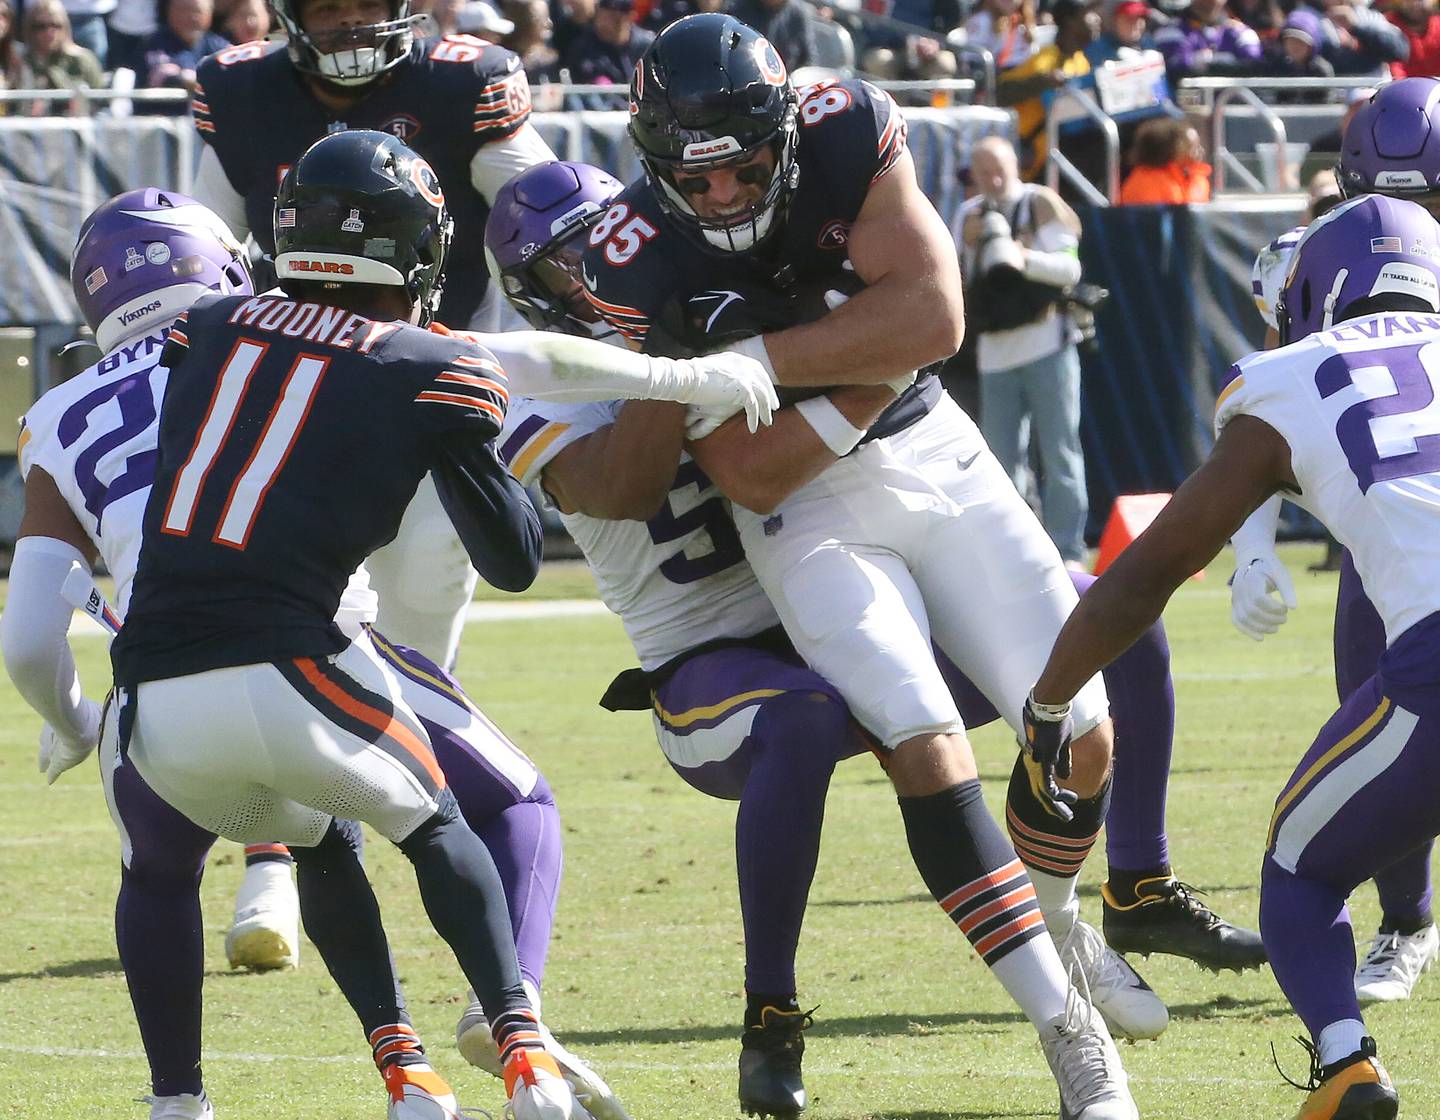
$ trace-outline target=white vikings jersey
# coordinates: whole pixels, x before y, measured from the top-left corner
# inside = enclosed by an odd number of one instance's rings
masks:
[[[1285,495],[1316,515],[1352,554],[1366,591],[1384,622],[1389,644],[1420,620],[1440,610],[1440,315],[1389,312],[1356,319],[1279,349],[1250,356],[1235,365],[1217,403],[1216,433],[1235,415],[1250,414],[1272,426],[1289,444],[1300,495]]]
[[[23,478],[36,465],[51,476],[70,509],[91,540],[116,583],[116,607],[122,616],[126,612],[140,551],[144,514],[155,472],[158,441],[158,416],[170,372],[158,363],[167,327],[118,347],[82,373],[45,393],[22,418],[19,442],[19,465]],[[342,600],[336,621],[353,626],[375,619],[376,600],[363,565],[352,577]]]
[[[607,608],[619,615],[644,669],[653,669],[702,643],[725,638],[745,638],[780,623],[747,562],[726,501],[689,456],[683,458],[664,508],[647,522],[604,520],[581,514],[560,514],[565,526],[585,555]],[[499,441],[501,457],[519,481],[529,486],[564,447],[613,423],[625,401],[565,405],[514,396]]]
[[[1278,331],[1278,323],[1275,309],[1292,261],[1294,249],[1307,227],[1298,226],[1275,239],[1258,254],[1252,269],[1252,293],[1257,307],[1268,326]]]

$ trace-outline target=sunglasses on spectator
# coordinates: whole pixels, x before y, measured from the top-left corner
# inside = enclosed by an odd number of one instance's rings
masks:
[[[737,181],[743,185],[763,186],[769,183],[774,169],[761,163],[752,163],[740,168],[734,173]],[[699,196],[708,193],[712,187],[709,177],[704,175],[685,175],[675,174],[675,186],[681,194]]]
[[[59,30],[63,28],[63,24],[56,22],[49,22],[47,23],[37,22],[31,24],[31,28],[36,31],[47,30]]]

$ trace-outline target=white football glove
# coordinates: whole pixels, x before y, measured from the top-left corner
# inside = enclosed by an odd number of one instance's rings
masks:
[[[75,738],[61,734],[47,722],[42,727],[39,745],[38,768],[46,777],[47,785],[53,785],[61,774],[84,761],[97,747],[103,707],[88,698],[81,698],[78,715],[82,723],[82,736]]]
[[[686,417],[686,439],[690,441],[699,441],[712,433],[736,413],[737,409],[727,406],[716,407],[692,405],[687,408]]]
[[[716,414],[723,413],[717,423],[742,410],[745,414],[748,428],[752,432],[772,422],[774,410],[780,406],[776,392],[764,365],[753,359],[729,351],[673,361],[674,373],[683,386],[682,393],[671,398],[695,406],[700,406]]]
[[[1231,581],[1232,622],[1239,631],[1257,642],[1276,632],[1285,621],[1289,611],[1298,607],[1294,586],[1287,569],[1274,552],[1250,558],[1236,569]]]

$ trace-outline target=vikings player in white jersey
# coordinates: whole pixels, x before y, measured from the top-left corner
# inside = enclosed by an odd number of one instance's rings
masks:
[[[128,603],[139,550],[142,517],[155,467],[156,425],[168,373],[159,363],[166,328],[200,293],[250,291],[239,246],[215,215],[184,196],[149,189],[122,196],[96,211],[82,231],[74,274],[76,292],[106,357],[35,404],[23,422],[20,447],[28,500],[12,573],[12,594],[0,628],[6,664],[23,695],[45,719],[40,763],[51,781],[93,751],[100,707],[83,695],[65,639],[71,613],[58,588],[75,565],[88,569],[98,553],[115,578],[121,615]],[[123,845],[121,901],[117,908],[117,937],[152,1069],[154,1117],[209,1116],[199,1065],[200,928],[197,915],[199,874],[213,836],[184,820],[114,759],[101,772]],[[414,651],[386,645],[386,651],[429,732],[468,822],[493,850],[505,884],[523,977],[537,1007],[561,863],[558,818],[547,784],[531,762],[465,698],[455,681]],[[523,382],[567,396],[670,393],[767,411],[769,390],[757,370],[732,380],[723,367],[744,371],[750,363],[732,358],[688,368],[672,363],[635,364],[635,355],[533,335],[527,352],[506,357]],[[292,955],[298,947],[287,853],[280,845],[263,845],[267,893],[289,899],[289,929],[270,934]],[[600,1120],[624,1118],[618,1103],[594,1072],[552,1044],[580,1094]],[[336,621],[349,633],[374,619],[376,603],[361,568],[348,588]]]
[[[1409,78],[1382,87],[1356,115],[1347,129],[1337,173],[1345,197],[1374,193],[1416,201],[1436,216],[1440,211],[1440,82],[1433,78]],[[1408,999],[1422,975],[1440,956],[1440,937],[1432,911],[1431,842],[1427,840],[1374,877],[1383,915],[1354,979],[1362,1003]],[[1234,535],[1236,568],[1232,583],[1232,619],[1239,630],[1257,641],[1276,631],[1297,603],[1289,575],[1273,549],[1282,499],[1275,497],[1263,504]],[[1384,647],[1384,627],[1375,607],[1362,588],[1351,557],[1342,550],[1333,635],[1337,697],[1343,700],[1372,675]],[[1278,237],[1257,256],[1252,275],[1252,292],[1267,326],[1266,348],[1278,341],[1276,310],[1304,226]]]
[[[1345,898],[1360,883],[1440,832],[1439,695],[1435,651],[1440,631],[1440,429],[1434,409],[1440,373],[1440,227],[1416,203],[1367,194],[1312,222],[1300,242],[1277,308],[1281,349],[1255,354],[1233,367],[1217,403],[1215,449],[1152,525],[1098,582],[1067,623],[1033,694],[1061,712],[1075,689],[1146,627],[1189,573],[1209,562],[1243,519],[1276,491],[1315,514],[1347,549],[1383,624],[1385,647],[1375,672],[1345,699],[1307,751],[1274,804],[1262,874],[1261,927],[1275,976],[1309,1032],[1312,1069],[1301,1120],[1392,1120],[1398,1099],[1363,1023],[1353,977],[1356,956]],[[1069,734],[1058,721],[1040,730],[1044,751],[1062,751]]]
[[[796,997],[795,950],[817,853],[826,791],[835,762],[867,746],[837,691],[800,661],[746,560],[724,498],[682,448],[687,434],[683,412],[664,406],[617,403],[565,406],[514,399],[500,441],[501,456],[521,481],[541,483],[584,553],[607,605],[621,617],[641,666],[619,675],[600,702],[609,709],[651,710],[661,749],[677,772],[701,793],[738,801],[736,837],[747,996],[738,1088],[742,1107],[764,1115],[793,1116],[807,1102],[801,1076],[802,1030],[809,1022]],[[580,291],[580,254],[586,228],[603,214],[621,185],[597,168],[558,162],[531,169],[502,188],[487,229],[487,244],[504,291],[531,323],[585,335],[605,329]],[[1165,1008],[1090,931],[1100,950],[1085,966],[1097,1004],[1127,1035],[1152,1037],[1165,1027]],[[794,488],[835,460],[812,426],[811,411],[787,410],[778,415],[769,447],[782,450],[764,471],[778,488]],[[836,389],[828,400],[852,425],[867,426],[894,400],[894,390],[883,386]],[[1003,943],[1002,923],[979,931],[985,953]],[[690,424],[690,436],[697,439],[710,424]]]

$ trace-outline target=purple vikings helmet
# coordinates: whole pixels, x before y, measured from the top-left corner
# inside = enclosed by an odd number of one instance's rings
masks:
[[[121,339],[166,325],[206,293],[253,294],[243,248],[218,215],[190,197],[149,187],[122,194],[96,208],[82,225],[71,260],[71,281],[75,298],[102,351],[109,352]]]
[[[1432,312],[1440,312],[1440,226],[1422,206],[1410,201],[1371,194],[1344,202],[1310,224],[1294,250],[1291,266],[1276,307],[1281,344],[1293,343],[1313,333],[1330,329],[1352,304],[1381,296],[1409,296]]]
[[[1343,194],[1349,199],[1365,193],[1378,193],[1423,202],[1440,201],[1440,80],[1416,77],[1396,81],[1382,87],[1352,119],[1345,131],[1337,174]]]
[[[509,302],[537,329],[560,327],[570,333],[590,335],[588,324],[599,320],[582,295],[581,259],[586,245],[582,233],[597,222],[624,186],[601,169],[581,163],[553,161],[535,166],[509,180],[498,192],[487,223],[485,239],[493,270]]]

